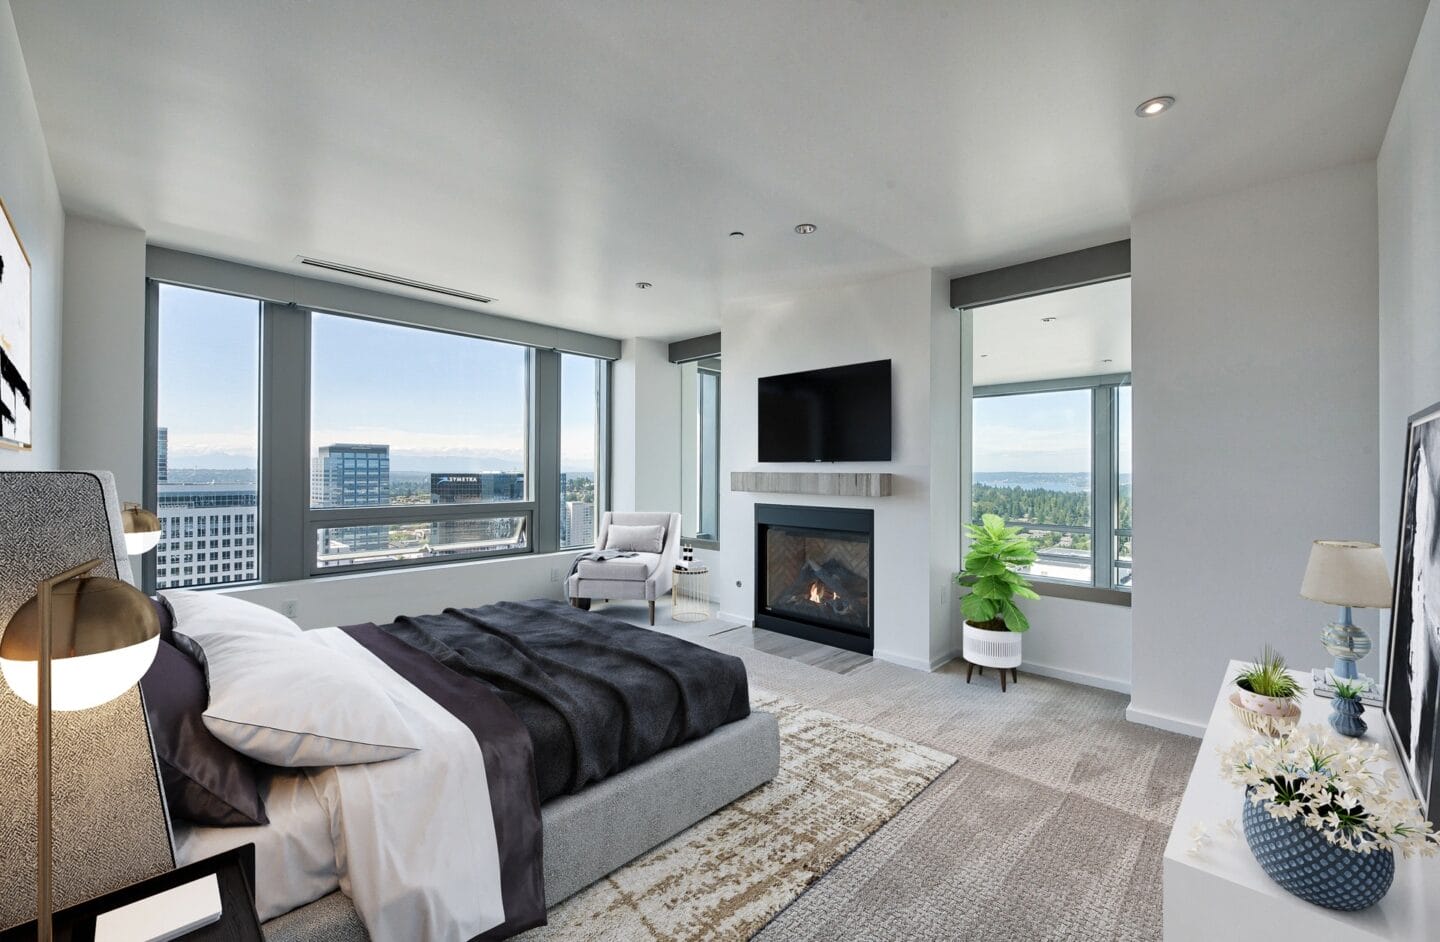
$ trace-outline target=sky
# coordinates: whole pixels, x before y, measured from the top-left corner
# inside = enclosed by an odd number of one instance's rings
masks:
[[[335,315],[312,315],[312,447],[338,442],[390,444],[392,471],[522,470],[526,445],[527,352],[525,347]],[[259,302],[175,286],[160,286],[159,425],[169,430],[169,461],[172,467],[254,467],[257,454]],[[595,465],[595,389],[599,362],[587,357],[562,355],[562,471],[593,469]]]
[[[974,399],[974,434],[973,471],[978,472],[1091,472],[1091,429],[1092,392],[1088,390],[1069,391],[998,397],[983,397]],[[1117,471],[1126,477],[1134,472],[1131,439],[1131,392],[1129,387],[1120,387],[1117,392],[1118,454]]]

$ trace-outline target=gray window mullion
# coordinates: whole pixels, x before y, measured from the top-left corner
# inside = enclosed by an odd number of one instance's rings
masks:
[[[311,508],[308,514],[309,529],[356,526],[474,520],[535,514],[536,501],[506,502],[369,505]]]
[[[159,330],[159,285],[154,279],[146,279],[146,304],[144,350],[145,383],[143,409],[143,424],[145,439],[142,445],[143,462],[142,477],[142,500],[145,507],[158,512],[158,476],[157,462]],[[157,552],[142,555],[140,565],[140,583],[143,590],[152,594],[157,590]]]
[[[535,505],[534,526],[530,541],[536,553],[552,553],[558,551],[560,522],[561,372],[560,354],[555,350],[536,349],[532,357],[533,384],[531,426],[533,436],[534,484],[530,496]]]
[[[1114,535],[1116,496],[1115,460],[1116,456],[1114,386],[1103,385],[1095,388],[1092,395],[1092,464],[1093,470],[1092,503],[1092,551],[1094,562],[1093,583],[1096,588],[1106,589],[1114,587]]]
[[[310,312],[292,305],[264,302],[262,314],[260,487],[260,579],[266,583],[298,580],[307,576],[307,539],[311,534],[307,518],[309,510]]]

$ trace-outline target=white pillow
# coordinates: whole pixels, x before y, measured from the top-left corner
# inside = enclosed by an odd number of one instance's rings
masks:
[[[176,611],[176,633],[193,641],[203,652],[210,698],[202,719],[208,731],[235,750],[267,764],[286,767],[307,767],[357,764],[397,758],[419,749],[413,734],[382,687],[373,680],[362,663],[311,640],[289,620],[255,604],[212,593],[166,593]]]
[[[637,552],[658,553],[663,551],[665,527],[659,525],[647,526],[630,526],[610,524],[607,533],[606,549]]]

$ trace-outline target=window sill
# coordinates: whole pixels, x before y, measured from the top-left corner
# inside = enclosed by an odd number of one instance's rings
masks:
[[[1132,592],[1128,590],[1100,588],[1092,586],[1060,582],[1032,577],[1028,577],[1034,590],[1043,597],[1067,599],[1130,607],[1132,603]]]

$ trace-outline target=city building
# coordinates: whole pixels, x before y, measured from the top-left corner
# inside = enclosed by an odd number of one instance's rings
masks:
[[[432,504],[459,504],[509,502],[526,500],[524,472],[486,472],[482,473],[431,473],[430,492]],[[492,517],[483,519],[436,521],[431,544],[436,553],[444,553],[446,547],[512,538],[523,540],[523,531],[518,531],[513,517]]]
[[[563,546],[584,546],[594,541],[595,532],[594,503],[570,500],[565,502],[561,528],[561,541]]]
[[[390,498],[390,458],[388,445],[375,444],[336,443],[320,447],[312,460],[311,481],[311,505],[319,508],[387,505]],[[387,549],[390,541],[390,529],[387,525],[332,527],[321,532],[320,557],[333,553],[354,553]]]
[[[161,483],[158,487],[157,513],[163,526],[163,536],[156,552],[157,587],[198,586],[259,580],[257,487],[246,484],[177,484]]]
[[[168,429],[160,426],[157,430],[157,482],[164,485],[168,480]]]

